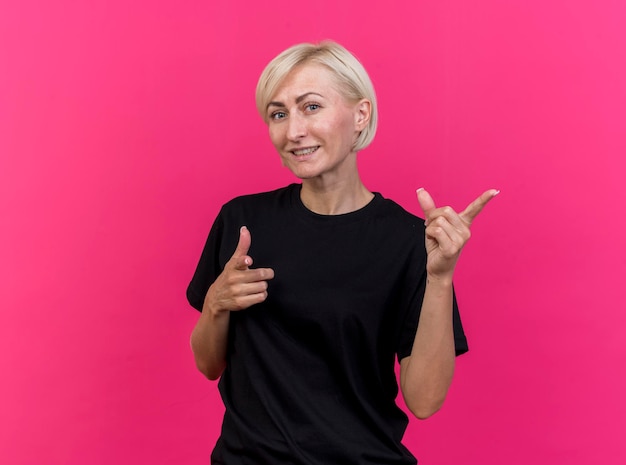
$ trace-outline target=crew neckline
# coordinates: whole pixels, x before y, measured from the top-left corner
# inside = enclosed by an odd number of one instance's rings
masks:
[[[297,213],[307,219],[320,222],[332,222],[336,223],[351,222],[359,220],[371,214],[384,199],[380,193],[376,192],[371,192],[375,195],[367,204],[360,208],[350,212],[338,214],[320,214],[312,211],[305,206],[301,199],[301,194],[302,184],[295,183],[291,185],[291,199]]]

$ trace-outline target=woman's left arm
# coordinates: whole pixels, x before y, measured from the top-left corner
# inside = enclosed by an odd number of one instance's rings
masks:
[[[450,207],[436,208],[432,198],[423,188],[417,191],[418,200],[425,214],[427,263],[427,281],[417,330],[411,354],[401,360],[400,377],[400,385],[406,405],[415,416],[421,419],[427,418],[440,409],[444,401],[453,377],[455,357],[453,322],[453,295],[452,280],[456,264],[461,250],[470,237],[470,227],[473,220],[489,201],[500,192],[494,189],[485,192],[473,202],[461,213],[457,213]]]

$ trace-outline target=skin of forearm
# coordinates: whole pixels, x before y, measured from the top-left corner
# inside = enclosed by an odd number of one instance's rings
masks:
[[[210,380],[214,380],[220,377],[226,365],[226,355],[230,316],[230,312],[225,310],[216,310],[211,307],[208,299],[205,301],[201,315],[191,334],[191,346],[196,364],[199,370]]]
[[[401,389],[407,406],[414,415],[421,419],[427,418],[440,409],[444,401],[453,377],[455,362],[454,334],[452,320],[453,292],[451,279],[440,279],[428,277],[418,328],[410,357],[404,358],[401,362]]]

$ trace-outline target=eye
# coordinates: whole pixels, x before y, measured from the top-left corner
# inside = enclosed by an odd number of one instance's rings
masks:
[[[311,112],[313,112],[317,110],[322,107],[319,104],[315,103],[309,103],[305,106],[305,110]]]
[[[283,119],[287,116],[285,111],[276,111],[270,114],[270,119],[273,120],[279,120]]]

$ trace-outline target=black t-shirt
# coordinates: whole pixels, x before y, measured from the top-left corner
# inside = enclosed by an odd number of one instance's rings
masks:
[[[415,464],[416,460],[400,442],[409,420],[394,401],[399,391],[394,370],[395,356],[400,360],[411,353],[424,293],[426,259],[423,221],[377,193],[372,201],[362,209],[343,215],[318,215],[308,210],[300,200],[300,184],[294,184],[275,191],[240,197],[224,205],[213,225],[196,271],[187,291],[189,303],[201,311],[205,294],[235,250],[241,225],[248,226],[252,240],[249,255],[254,259],[254,267],[271,267],[276,277],[269,282],[268,297],[265,302],[231,314],[226,368],[219,382],[219,389],[226,408],[221,436],[212,454],[212,464],[240,465],[313,464]],[[455,300],[453,316],[457,355],[468,350]]]

